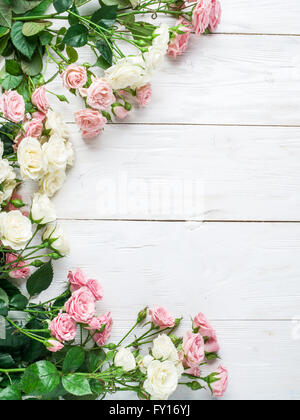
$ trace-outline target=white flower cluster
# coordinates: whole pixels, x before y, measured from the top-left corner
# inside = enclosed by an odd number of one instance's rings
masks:
[[[6,202],[10,199],[15,188],[17,183],[16,180],[16,174],[14,170],[7,159],[3,159],[4,146],[1,140],[0,143],[0,206]]]
[[[142,373],[147,375],[146,381],[144,383],[144,389],[151,395],[151,399],[156,400],[166,400],[176,389],[178,385],[178,382],[184,370],[182,363],[180,359],[176,348],[169,336],[165,334],[160,334],[153,342],[153,346],[150,354],[138,359],[137,363],[132,352],[127,348],[122,347],[115,356],[114,364],[118,367],[122,367],[126,373],[135,369],[137,364]]]
[[[40,191],[50,197],[60,190],[66,178],[66,168],[74,164],[74,151],[72,145],[68,140],[69,135],[67,127],[59,114],[50,110],[47,115],[45,126],[50,135],[49,139],[44,137],[39,140],[31,137],[27,137],[22,140],[18,148],[17,154],[18,162],[20,166],[21,175],[22,179],[38,180],[40,183]]]
[[[167,51],[169,40],[169,27],[165,24],[163,24],[154,31],[154,38],[152,46],[149,49],[144,55],[140,54],[135,56],[128,56],[119,60],[116,64],[107,69],[105,73],[105,77],[112,89],[116,90],[128,88],[136,89],[145,85],[150,81],[154,71],[162,62]]]

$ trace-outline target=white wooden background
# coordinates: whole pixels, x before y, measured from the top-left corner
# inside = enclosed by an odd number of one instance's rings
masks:
[[[164,304],[177,316],[185,316],[184,328],[190,327],[190,316],[202,311],[211,319],[217,331],[221,346],[222,363],[229,368],[230,380],[226,399],[300,399],[300,120],[300,0],[222,0],[223,19],[217,34],[193,39],[188,52],[176,61],[168,59],[153,81],[154,100],[148,108],[134,112],[126,123],[109,125],[102,136],[93,141],[83,142],[73,121],[73,112],[83,104],[72,97],[72,105],[54,103],[68,121],[77,155],[76,165],[70,173],[66,184],[55,200],[59,217],[71,240],[72,248],[71,256],[55,264],[56,284],[51,291],[51,296],[63,288],[68,269],[80,267],[93,277],[101,280],[105,289],[105,302],[98,307],[100,311],[111,310],[115,321],[113,338],[119,337],[135,318],[137,311],[147,305]],[[172,398],[209,399],[210,394],[180,389]],[[58,80],[51,89],[62,90]],[[90,55],[83,55],[82,62],[89,60]],[[124,398],[123,394],[113,398]]]

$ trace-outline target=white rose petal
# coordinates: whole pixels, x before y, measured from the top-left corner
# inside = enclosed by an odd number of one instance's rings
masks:
[[[157,337],[153,342],[152,354],[155,359],[161,360],[166,361],[164,360],[169,360],[175,363],[176,362],[178,361],[178,353],[170,337],[165,334],[162,334]]]
[[[129,349],[127,348],[121,347],[117,354],[116,354],[114,362],[115,366],[120,367],[126,372],[128,372],[135,369],[136,367],[136,361],[133,355]]]
[[[45,175],[41,181],[40,187],[40,191],[48,195],[48,197],[53,197],[55,193],[61,189],[66,179],[66,174],[64,170],[59,170],[51,172],[50,172]]]
[[[50,137],[49,141],[43,144],[42,149],[44,157],[45,163],[47,166],[47,172],[59,170],[65,170],[67,165],[68,157],[68,152],[65,144],[65,140],[57,135],[55,134]]]
[[[148,355],[144,357],[139,361],[138,365],[142,373],[146,374],[147,373],[147,369],[150,364],[154,359],[151,355]]]
[[[49,130],[51,135],[58,135],[58,136],[63,138],[64,139],[68,139],[69,137],[69,131],[67,126],[59,113],[49,110],[47,114],[47,117],[45,125],[46,129]]]
[[[7,213],[5,212],[0,213],[0,232],[1,240],[4,246],[10,247],[14,250],[21,250],[32,237],[32,226],[30,220],[22,214],[19,210],[15,210]]]
[[[106,70],[105,77],[112,89],[116,90],[120,89],[124,89],[130,87],[134,89],[142,86],[149,82],[150,78],[145,62],[140,54],[136,56],[129,56],[121,59],[113,66]]]
[[[43,240],[52,239],[56,238],[56,240],[51,245],[54,250],[58,251],[59,254],[64,255],[68,255],[70,252],[70,246],[68,240],[65,235],[61,227],[58,225],[54,223],[50,223],[45,230],[43,234]]]
[[[8,178],[11,172],[11,168],[12,169],[7,159],[1,159],[0,162],[0,183],[1,185],[4,181],[4,180]]]
[[[75,154],[73,144],[71,142],[67,141],[65,144],[66,149],[67,153],[67,165],[70,166],[74,166],[75,160]]]
[[[55,209],[52,203],[46,194],[36,193],[35,193],[33,198],[31,210],[31,215],[33,220],[36,221],[41,221],[40,224],[47,224],[56,220],[56,214]]]
[[[36,180],[40,178],[43,174],[45,165],[41,146],[38,140],[34,138],[28,137],[23,139],[18,148],[17,154],[18,160],[19,166],[20,164],[21,175],[23,179],[29,179]]]
[[[6,179],[2,185],[3,189],[3,200],[6,201],[10,199],[17,185],[17,182],[13,179],[14,180]]]
[[[178,385],[178,375],[176,367],[172,362],[168,361],[161,362],[157,360],[153,360],[150,364],[147,371],[147,378],[144,384],[145,389],[151,396],[151,400],[164,400],[168,399],[171,394],[175,391]]]

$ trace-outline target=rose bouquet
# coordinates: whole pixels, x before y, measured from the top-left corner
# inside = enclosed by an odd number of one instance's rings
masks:
[[[0,55],[10,58],[7,62],[2,84],[7,90],[17,88],[19,92],[26,89],[26,79],[39,76],[43,68],[44,55],[57,66],[57,71],[48,82],[60,74],[63,86],[75,95],[81,96],[86,107],[76,112],[75,118],[84,138],[92,138],[99,135],[108,121],[126,118],[134,105],[145,106],[150,102],[152,93],[150,81],[154,73],[162,62],[166,54],[174,58],[186,51],[192,30],[197,35],[213,32],[217,27],[221,17],[221,8],[219,0],[99,0],[99,6],[86,14],[84,6],[92,0],[17,0],[0,0]],[[79,58],[77,49],[83,47],[90,48],[94,57],[91,63],[78,64]],[[176,18],[171,27],[163,23],[156,24],[158,16]],[[96,73],[98,67],[105,71],[100,78]],[[61,101],[68,101],[64,95],[56,95]],[[59,28],[54,23],[62,22],[63,26]],[[51,5],[52,13],[47,10]],[[140,17],[148,19],[139,21]]]
[[[216,398],[223,396],[227,387],[228,376],[226,368],[220,366],[210,374],[202,374],[205,365],[218,358],[219,345],[213,328],[204,315],[200,313],[193,319],[192,328],[181,337],[175,333],[181,322],[180,318],[175,319],[164,307],[146,308],[140,311],[133,326],[117,344],[109,342],[113,322],[110,313],[99,314],[97,303],[103,299],[103,289],[96,280],[87,278],[80,269],[68,274],[69,284],[68,289],[59,297],[44,303],[21,305],[20,295],[11,289],[9,302],[6,308],[5,323],[6,337],[0,341],[1,354],[0,361],[0,400],[19,399],[103,399],[107,395],[122,391],[134,391],[140,399],[165,400],[181,385],[196,391],[208,387]]]
[[[72,144],[68,139],[68,131],[66,126],[59,116],[50,109],[43,80],[39,78],[27,80],[28,98],[26,104],[23,96],[14,90],[4,91],[0,99],[0,119],[4,121],[0,127],[0,256],[0,291],[2,295],[6,295],[4,279],[22,279],[30,277],[30,268],[35,267],[41,270],[28,280],[28,290],[31,294],[35,279],[43,276],[45,272],[52,273],[51,261],[61,258],[69,252],[69,246],[60,227],[56,225],[56,212],[50,199],[62,186],[66,177],[66,169],[73,165],[74,155]],[[40,188],[35,192],[28,208],[17,191],[21,186],[23,182],[30,182]],[[34,286],[34,290],[42,291],[42,280],[40,286]],[[5,66],[13,65],[9,59]]]

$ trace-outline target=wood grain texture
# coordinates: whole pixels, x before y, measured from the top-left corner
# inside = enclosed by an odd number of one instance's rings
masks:
[[[211,35],[199,38],[193,36],[188,53],[175,60],[168,57],[153,79],[153,99],[149,108],[134,111],[126,121],[134,123],[219,124],[266,125],[299,125],[300,93],[300,37],[288,37]],[[84,107],[83,100],[68,93],[70,105],[63,103],[55,107],[65,114],[69,122],[74,122],[73,112]],[[65,93],[59,77],[51,85],[51,91]],[[82,51],[81,62],[94,62],[94,57],[88,52]],[[48,67],[53,74],[53,66]],[[101,71],[97,70],[100,76]]]
[[[300,220],[300,172],[299,168],[300,152],[300,128],[238,127],[164,126],[121,126],[111,125],[106,128],[101,138],[85,143],[72,124],[72,140],[76,149],[76,164],[69,174],[65,187],[56,195],[55,202],[60,218],[110,219],[189,220]]]
[[[66,283],[68,269],[80,267],[91,277],[99,279],[103,284],[105,292],[104,310],[111,310],[117,320],[121,318],[134,319],[137,312],[145,306],[158,304],[165,305],[178,316],[184,315],[189,316],[201,310],[211,319],[270,319],[274,320],[291,319],[298,314],[300,305],[299,279],[300,275],[300,224],[224,223],[207,223],[129,222],[61,221],[72,242],[71,256],[55,263],[55,283],[51,291],[52,295],[62,290]]]

